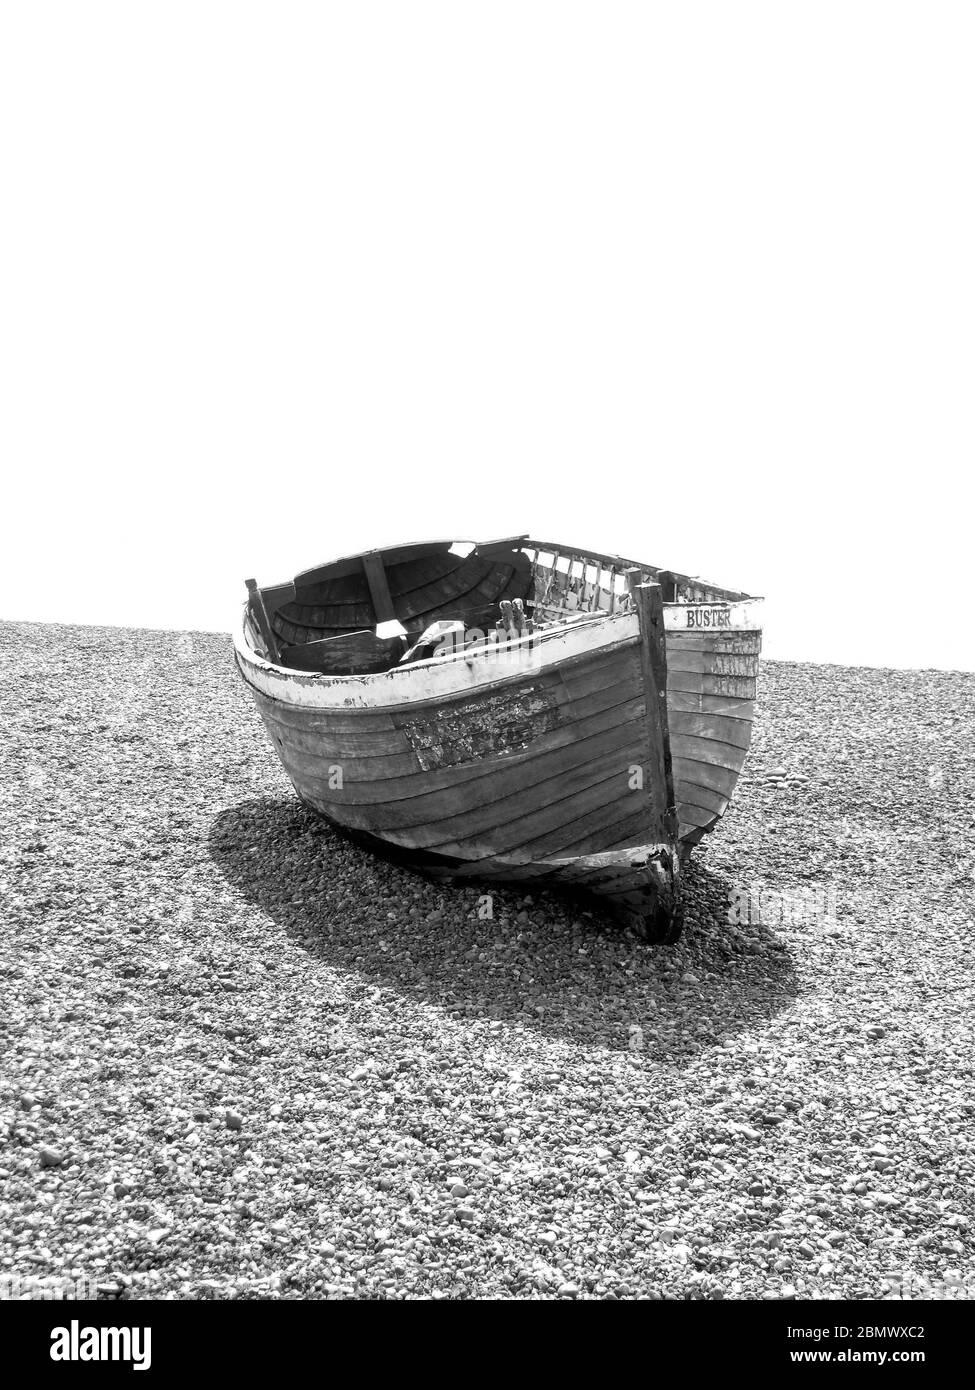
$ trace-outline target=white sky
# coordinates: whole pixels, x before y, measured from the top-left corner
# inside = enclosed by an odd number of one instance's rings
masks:
[[[975,668],[971,591],[975,352],[975,11],[969,3],[817,3],[407,2],[62,4],[33,0],[0,8],[0,446],[4,476],[0,613],[7,618],[226,630],[237,620],[246,575],[274,583],[335,554],[431,535],[481,539],[524,532],[638,557],[766,595],[766,655],[847,663]]]

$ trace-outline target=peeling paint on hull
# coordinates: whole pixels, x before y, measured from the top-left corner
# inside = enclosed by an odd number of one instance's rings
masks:
[[[492,754],[505,754],[525,751],[544,733],[559,726],[559,712],[553,696],[540,689],[524,691],[516,690],[484,698],[467,701],[461,710],[437,709],[429,720],[408,720],[402,725],[424,771],[470,762]]]

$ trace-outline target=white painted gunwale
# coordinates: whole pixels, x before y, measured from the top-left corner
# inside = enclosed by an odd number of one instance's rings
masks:
[[[265,697],[303,708],[329,710],[380,709],[439,700],[480,691],[488,691],[597,651],[608,651],[637,642],[639,633],[637,613],[627,613],[587,617],[474,654],[467,650],[374,674],[339,676],[293,670],[270,662],[251,649],[246,636],[246,620],[233,636],[237,660],[245,681]],[[664,622],[666,631],[727,634],[761,631],[751,611],[756,599],[737,603],[690,605],[684,604],[664,605]],[[689,609],[729,611],[728,626],[692,629],[687,627]]]

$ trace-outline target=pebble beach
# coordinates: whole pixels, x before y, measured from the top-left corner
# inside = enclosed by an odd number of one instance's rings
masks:
[[[731,808],[686,868],[686,931],[673,947],[645,945],[582,897],[436,884],[358,848],[299,804],[234,666],[228,635],[0,622],[0,977],[0,1278],[19,1288],[82,1280],[101,1299],[798,1299],[971,1298],[975,1293],[975,973],[975,674],[762,662],[754,741]]]

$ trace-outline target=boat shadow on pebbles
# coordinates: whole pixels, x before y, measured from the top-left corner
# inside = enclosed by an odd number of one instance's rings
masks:
[[[208,847],[214,864],[243,901],[273,920],[289,944],[327,967],[355,973],[371,985],[387,988],[425,1008],[437,1007],[453,1018],[522,1027],[569,1043],[640,1052],[678,1064],[762,1024],[791,1006],[798,992],[792,959],[783,941],[764,926],[729,926],[730,884],[694,860],[685,867],[686,923],[683,939],[674,946],[648,946],[604,913],[594,899],[548,891],[527,899],[521,889],[471,884],[446,887],[363,849],[292,798],[265,798],[243,802],[222,812],[212,824]],[[246,911],[227,926],[242,946],[263,933],[263,946],[275,950],[267,927]]]

